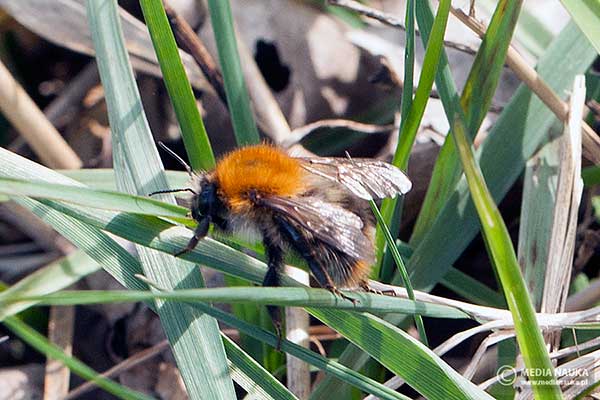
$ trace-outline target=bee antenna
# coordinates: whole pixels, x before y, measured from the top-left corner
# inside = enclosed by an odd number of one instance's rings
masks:
[[[184,167],[187,172],[189,176],[193,178],[193,172],[190,166],[178,155],[161,141],[160,142],[159,140],[158,145],[176,160]]]

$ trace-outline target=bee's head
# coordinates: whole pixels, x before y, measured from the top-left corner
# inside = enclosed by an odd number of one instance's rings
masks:
[[[199,176],[198,184],[196,186],[196,192],[193,197],[191,207],[192,217],[199,222],[205,219],[209,219],[209,222],[214,222],[222,212],[222,202],[219,197],[217,184],[214,180],[209,178],[207,175]]]

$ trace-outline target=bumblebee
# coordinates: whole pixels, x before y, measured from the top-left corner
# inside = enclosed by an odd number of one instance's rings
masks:
[[[263,282],[263,286],[280,286],[279,273],[283,265],[285,251],[294,251],[305,260],[312,274],[320,286],[344,298],[339,288],[368,288],[367,281],[370,269],[375,260],[374,251],[375,220],[367,200],[391,197],[408,192],[411,188],[411,182],[401,170],[385,162],[369,159],[331,158],[294,158],[274,146],[264,144],[240,148],[224,156],[212,171],[195,173],[176,154],[162,146],[183,164],[192,178],[192,188],[169,190],[156,193],[191,191],[191,215],[198,223],[193,236],[185,248],[176,255],[191,251],[207,233],[211,223],[223,232],[230,233],[249,231],[256,233],[262,238],[268,260],[268,269]],[[269,306],[268,310],[278,330],[280,318],[277,307]]]

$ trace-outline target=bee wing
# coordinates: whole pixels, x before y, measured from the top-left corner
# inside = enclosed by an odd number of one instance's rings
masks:
[[[303,168],[312,173],[343,185],[355,195],[366,200],[387,198],[406,193],[411,190],[412,184],[408,177],[398,168],[385,162],[377,160],[360,158],[356,159],[336,158],[300,158]]]
[[[352,257],[362,259],[371,259],[373,255],[373,245],[363,231],[363,221],[355,214],[341,207],[314,197],[287,198],[275,196],[267,196],[261,199],[261,204],[266,206],[305,229],[318,239],[332,246],[342,252]]]

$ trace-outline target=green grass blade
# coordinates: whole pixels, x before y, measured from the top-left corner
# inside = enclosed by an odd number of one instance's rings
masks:
[[[175,205],[145,197],[130,195],[123,193],[89,189],[67,185],[51,184],[33,181],[20,180],[0,177],[0,193],[8,195],[59,200],[84,206],[109,210],[170,217],[181,219],[187,217],[188,209]]]
[[[205,128],[188,79],[179,54],[178,48],[161,0],[140,0],[142,11],[147,24],[162,72],[167,90],[175,111],[181,130],[182,136],[191,166],[195,170],[207,170],[214,166],[215,160]]]
[[[506,304],[503,295],[485,285],[459,270],[452,266],[443,278],[440,283],[461,296],[471,303],[499,308],[505,308]],[[409,245],[400,241],[398,243],[398,250],[405,259],[409,259],[413,252]]]
[[[235,32],[229,0],[208,0],[208,4],[222,71],[229,109],[231,114],[236,139],[239,146],[259,143],[260,139],[253,115],[239,57]]]
[[[233,259],[230,249],[225,248],[220,255],[214,251],[218,244],[210,241],[206,240],[201,242],[195,250],[185,255],[185,259],[201,262],[210,267],[215,268],[227,273],[234,274],[257,283],[262,280],[265,269],[265,265],[239,253]],[[154,248],[159,248],[165,251],[172,251],[182,247],[176,243],[185,243],[184,237],[149,232],[141,236],[137,236],[140,230],[148,226],[147,219],[144,224],[136,221],[137,216],[123,216],[118,217],[119,223],[115,224],[115,218],[111,218],[97,227],[103,226],[110,231],[134,241],[141,241]],[[408,354],[418,359],[424,357],[428,359],[427,355],[422,353],[422,349],[409,346],[406,341],[402,354],[398,353],[393,357],[393,362],[386,366],[407,379],[410,385],[419,387],[417,376],[411,374],[411,366],[407,366],[404,360]],[[310,309],[309,311],[328,323],[333,328],[342,332],[349,326],[336,319],[338,314],[344,314],[347,321],[353,320],[354,314],[337,310],[333,311]],[[371,334],[366,336],[358,343],[370,352],[374,351],[377,335]],[[426,372],[440,379],[445,380],[446,368],[439,368]],[[457,386],[451,385],[442,389],[445,394],[453,393]],[[85,215],[86,222],[93,222],[98,216],[98,212],[93,215]],[[294,283],[288,279],[283,279],[283,283],[287,285]],[[160,233],[166,227],[155,227]],[[376,329],[384,329],[380,324],[375,324]],[[132,231],[138,231],[135,238],[132,234]],[[219,256],[219,261],[214,260],[215,255]],[[156,236],[162,236],[160,240],[156,240]],[[387,332],[394,337],[393,332]],[[444,365],[442,360],[437,361]],[[455,383],[460,386],[462,382]],[[403,335],[396,332],[395,335]],[[211,247],[213,251],[209,251]]]
[[[219,255],[206,249],[218,244],[204,241],[199,244],[199,248],[185,257],[199,261],[211,267],[216,268],[228,273],[244,274],[244,277],[255,282],[261,282],[265,270],[265,266],[240,253],[235,257],[231,258],[231,250],[227,249],[226,253]],[[139,236],[134,238],[131,233],[148,227],[148,218],[140,225],[133,221],[140,216],[127,216],[127,220],[121,220],[122,224],[116,222],[119,218],[108,216],[103,227],[114,233],[124,235],[129,239],[139,240]],[[415,384],[411,379],[417,379],[415,375],[410,376],[410,369],[403,361],[407,355],[412,355],[418,359],[422,357],[429,357],[422,354],[420,349],[408,348],[395,355],[391,364],[395,371],[400,371],[410,379],[410,384]],[[360,343],[372,351],[377,342],[376,336],[369,335],[362,339],[367,343]],[[170,249],[177,248],[177,244],[159,243],[151,239],[151,246],[157,248],[166,248]],[[344,312],[340,310],[331,311],[320,310],[320,318],[329,318]],[[431,370],[431,375],[443,379],[445,368]],[[330,322],[336,330],[344,329],[345,325],[334,319]],[[86,222],[92,222],[91,218],[98,218],[100,213],[95,212],[85,217]],[[454,385],[440,389],[445,393],[452,392],[456,389]],[[156,232],[150,232],[144,237],[155,238],[161,234]],[[352,320],[352,314],[345,312],[347,321]],[[291,279],[284,279],[284,284],[292,284]],[[56,204],[53,206],[66,211],[70,211]],[[335,375],[346,380],[348,376]],[[217,262],[214,256],[220,256]],[[162,234],[162,239],[169,239]],[[257,266],[252,268],[251,262]],[[206,245],[205,251],[200,250]],[[443,361],[438,361],[443,367]],[[314,314],[317,310],[311,309]],[[163,231],[159,227],[158,232]],[[376,328],[380,326],[375,324]]]
[[[447,115],[452,115],[456,112],[455,108],[458,104],[458,92],[452,77],[446,52],[443,50],[440,55],[440,59],[436,76],[436,87],[440,95],[440,99]],[[415,14],[423,45],[427,44],[432,33],[432,28],[434,21],[433,9],[429,0],[424,0],[417,2],[416,7]],[[449,114],[448,110],[452,111],[452,114]]]
[[[474,137],[489,110],[499,79],[504,67],[504,62],[522,5],[522,0],[500,0],[492,17],[480,46],[466,82],[461,99],[461,104],[465,112],[465,121],[470,137]]]
[[[412,387],[428,399],[492,399],[489,395],[455,371],[425,346],[402,330],[370,314],[361,313],[333,312],[312,308],[308,310],[315,316],[338,331],[347,339],[365,351],[391,371],[401,377]]]
[[[544,22],[540,16],[542,15],[539,11],[535,4],[531,3],[529,7],[524,7],[520,14],[513,38],[513,41],[519,44],[519,47],[536,59],[542,56],[556,35]],[[484,8],[484,14],[492,15],[497,6],[497,0],[480,0],[476,3],[478,8]]]
[[[65,288],[77,282],[84,277],[101,269],[100,265],[82,251],[75,251],[69,255],[58,260],[30,274],[0,293],[0,302],[6,299],[14,296],[45,295]],[[18,313],[34,305],[34,302],[9,305],[0,308],[0,320]]]
[[[192,167],[195,171],[211,169],[215,164],[215,159],[194,95],[180,56],[167,16],[160,0],[140,0],[140,4],[152,41],[170,98],[181,129],[181,135]]]
[[[394,239],[374,201],[372,199],[369,203],[376,218],[379,226],[382,230],[386,239],[387,247],[392,255],[396,264],[409,298],[414,301],[415,297],[413,289],[405,265],[399,252]],[[415,314],[414,318],[421,342],[427,346],[428,346],[428,342],[423,322],[421,315]]]
[[[402,132],[407,119],[403,118],[408,116],[413,103],[414,70],[415,58],[415,0],[408,0],[406,4],[406,15],[405,19],[406,33],[406,42],[404,60],[404,75],[401,102],[401,118],[400,132]]]
[[[385,366],[407,379],[409,384],[418,388],[432,398],[450,398],[464,389],[469,397],[481,397],[481,392],[463,379],[456,376],[442,360],[434,357],[428,350],[424,351],[422,345],[416,345],[404,333],[394,329],[390,330],[385,324],[365,314],[359,314],[338,310],[317,310],[310,307],[309,311],[328,323],[335,329],[343,333],[353,336],[356,343],[375,356],[380,357]],[[166,252],[178,251],[186,242],[189,235],[184,228],[174,226],[169,222],[153,217],[130,214],[119,214],[102,210],[88,210],[79,206],[65,205],[47,200],[43,201],[54,209],[67,214],[99,229],[103,229],[132,241]],[[197,248],[183,257],[188,260],[258,283],[262,281],[266,268],[265,264],[216,242],[207,239],[200,242]],[[10,173],[19,177],[37,174],[39,180],[50,179],[63,179],[58,174],[3,150],[0,150],[0,170],[4,173]],[[378,331],[389,341],[400,341],[402,352],[387,354],[381,357],[379,337],[373,330]],[[418,374],[427,374],[437,381],[450,382],[436,389],[418,382],[420,376],[415,375],[413,368],[422,361],[427,368],[421,368]],[[356,385],[360,384],[345,369],[342,375],[336,365],[334,370],[338,377]],[[369,334],[360,337],[361,325],[369,325]],[[294,285],[293,280],[283,277],[283,284]],[[131,279],[131,268],[120,271]],[[300,350],[294,347],[292,355],[303,354],[304,349]],[[275,336],[270,335],[267,343],[276,344]],[[390,398],[390,393],[376,387],[377,393],[387,393],[386,398]],[[405,359],[420,360],[407,366]],[[307,358],[324,367],[322,361]],[[49,214],[39,209],[40,214],[48,218]],[[61,220],[51,220],[51,224],[60,224]],[[369,393],[374,392],[374,387],[369,383]],[[61,232],[69,238],[73,235],[68,232]],[[202,305],[194,304],[196,309],[200,309]],[[365,385],[363,378],[360,388]],[[130,257],[128,263],[133,263]]]
[[[231,361],[229,366],[233,379],[246,391],[249,398],[256,399],[291,400],[298,399],[287,388],[267,371],[262,366],[246,353],[234,342],[230,339],[224,336],[223,339],[228,358]]]
[[[441,284],[458,294],[470,302],[476,304],[499,308],[505,308],[506,304],[503,295],[480,282],[468,275],[454,268],[450,268],[448,272],[441,281]]]
[[[105,91],[112,134],[113,156],[118,189],[129,193],[144,194],[167,187],[167,181],[145,117],[127,54],[124,47],[116,1],[87,1],[87,10],[100,74]],[[186,309],[177,303],[157,302],[157,311],[186,386],[190,398],[229,399],[235,397],[235,390],[228,370],[226,356],[216,321],[209,316]],[[203,286],[202,276],[196,266],[157,252],[137,246],[145,274],[163,287],[193,288]],[[173,196],[163,196],[169,202],[174,203]]]
[[[4,325],[22,340],[41,353],[50,358],[56,359],[64,364],[72,371],[86,380],[94,382],[97,386],[121,399],[128,400],[151,400],[154,398],[122,386],[113,381],[103,377],[82,362],[73,357],[68,356],[59,348],[51,343],[42,335],[15,317],[8,317],[3,322]]]
[[[112,169],[80,169],[78,170],[56,170],[60,173],[65,176],[75,180],[93,189],[100,190],[117,191],[114,170]],[[182,188],[189,184],[189,177],[186,172],[180,171],[165,171],[170,189],[171,188]]]
[[[410,155],[429,97],[435,78],[441,55],[443,51],[443,41],[451,4],[451,0],[441,0],[438,9],[427,44],[421,72],[415,96],[410,105],[402,103],[402,120],[397,147],[391,163],[403,170],[407,168]],[[382,204],[382,212],[384,219],[391,228],[393,237],[398,236],[401,202],[398,197],[394,199],[385,199]],[[378,251],[378,259],[382,259],[381,255],[385,242],[385,235],[379,225],[376,235],[376,247]],[[403,102],[413,94],[403,91]],[[412,43],[414,48],[414,34]],[[411,46],[407,44],[407,51]],[[384,270],[389,268],[384,266]],[[412,80],[410,86],[412,87]]]
[[[97,220],[102,216],[106,217],[103,224],[98,226],[136,241],[140,239],[140,230],[151,230],[146,234],[141,235],[150,239],[150,246],[157,248],[165,248],[171,250],[178,248],[178,244],[158,243],[166,239],[170,242],[171,235],[166,236],[159,233],[164,229],[158,228],[158,232],[153,231],[149,218],[132,215],[122,215],[123,219],[112,216],[109,212],[92,212],[84,218],[86,222],[93,222],[93,218]],[[214,248],[217,243],[207,241],[203,241],[195,251],[185,256],[228,273],[243,274],[254,282],[260,282],[266,269],[264,264],[256,261],[240,253],[234,258],[230,256],[232,252],[229,248],[215,261],[215,251],[208,251],[209,245]],[[412,382],[418,377],[411,374],[410,369],[403,360],[407,357],[412,357],[430,359],[430,355],[424,354],[420,348],[415,348],[403,339],[406,346],[401,353],[396,353],[392,360],[390,364],[395,372],[400,372],[408,378],[411,385],[419,386],[418,382]],[[346,318],[351,318],[352,314],[338,310],[333,311],[309,309],[314,313],[319,312],[320,319],[333,318],[330,323],[334,329],[339,330],[345,334],[344,330],[353,328],[337,321],[334,317],[344,313]],[[458,382],[435,390],[427,385],[420,388],[429,394],[431,390],[434,397],[439,389],[444,393],[452,393],[464,383]],[[371,334],[363,338],[360,344],[373,353],[378,345],[377,336]],[[446,381],[446,368],[440,359],[441,367],[431,374],[439,379]],[[69,211],[66,206],[52,205],[63,211]],[[72,213],[81,213],[73,216],[82,217],[81,211],[70,209]],[[371,323],[377,329],[382,328],[379,323]],[[284,284],[292,284],[292,280],[284,279]],[[388,332],[391,336],[398,335],[398,332]],[[157,223],[169,224],[157,219]],[[181,237],[181,242],[185,243],[185,238]],[[204,246],[206,251],[201,251]],[[451,381],[456,377],[451,376]],[[360,320],[367,317],[359,317]],[[348,376],[342,376],[344,380]],[[159,242],[155,240],[160,237]],[[255,268],[251,268],[254,263]]]
[[[134,276],[143,272],[141,266],[135,258],[100,231],[96,227],[119,233],[139,243],[144,243],[165,251],[173,252],[185,245],[188,235],[167,233],[166,229],[176,229],[180,233],[183,228],[173,228],[173,225],[156,218],[112,213],[103,210],[87,211],[47,200],[44,204],[28,199],[17,199],[20,203],[30,209],[52,226],[60,233],[79,247],[83,249],[121,283],[130,289],[147,290],[147,285]],[[210,240],[201,241],[198,247],[191,256],[194,262],[220,269],[224,272],[243,277],[255,283],[261,282],[266,270],[265,265],[246,255]],[[407,399],[392,390],[340,364],[325,358],[307,349],[284,340],[281,349],[368,393],[373,394],[383,399]],[[77,184],[55,172],[0,148],[0,172],[4,175],[17,178],[45,180],[49,182]],[[193,304],[194,308],[220,319],[244,333],[275,347],[278,340],[276,336],[207,305]],[[85,224],[57,210],[61,210],[84,220]],[[100,242],[93,234],[102,235],[106,241]]]
[[[126,287],[139,290],[147,290],[148,286],[133,275],[143,273],[136,259],[113,239],[100,230],[55,210],[51,206],[58,207],[58,203],[46,200],[46,204],[27,198],[15,198],[16,202],[34,213],[70,241],[87,254]]]
[[[284,339],[281,342],[281,350],[298,358],[365,392],[383,399],[393,399],[408,400],[409,398],[343,365],[335,361],[326,358],[317,353]],[[204,303],[190,305],[213,316],[226,324],[255,339],[268,344],[273,347],[277,346],[279,339],[275,334],[255,326],[237,318],[236,317],[221,310]]]
[[[36,201],[26,198],[16,198],[17,202],[32,211],[78,247],[83,250],[101,266],[127,288],[138,290],[148,290],[147,285],[134,276],[142,273],[141,266],[137,260],[104,233],[90,225],[81,222]],[[76,267],[57,270],[54,266],[48,267],[48,271],[37,273],[8,289],[4,294],[0,294],[0,299],[14,295],[43,294],[68,286],[72,279],[77,279],[86,272],[85,266],[79,265]],[[242,385],[249,380],[259,383],[260,387],[253,386],[252,390],[257,393],[263,392],[272,394],[275,398],[290,398],[284,396],[274,396],[283,390],[280,383],[258,368],[250,358],[237,350],[230,350],[229,338],[223,337],[225,348],[231,362],[229,366],[232,371],[232,375]],[[57,173],[0,148],[0,173],[27,179],[46,179],[50,181],[73,185],[78,183],[63,177]],[[98,175],[114,187],[114,173],[110,171],[87,171],[83,176],[90,175],[92,179]],[[32,303],[21,303],[3,307],[0,315],[4,317],[15,312],[19,312]],[[49,282],[58,281],[50,290],[45,289]],[[45,201],[49,204],[57,206],[57,202]],[[375,389],[374,393],[381,393]],[[179,178],[185,180],[185,176]]]
[[[549,356],[535,315],[535,311],[524,280],[520,270],[508,231],[493,198],[486,185],[482,174],[477,164],[469,142],[466,136],[466,128],[458,115],[453,121],[452,130],[472,197],[476,207],[483,230],[483,234],[488,252],[500,279],[508,305],[513,317],[517,339],[525,364],[529,371],[544,371],[545,376],[554,376],[554,369]],[[542,376],[528,376],[533,386],[533,392],[537,398],[552,399],[562,399],[560,388],[554,382],[548,383],[547,378]]]
[[[388,313],[419,314],[433,318],[463,319],[472,317],[468,314],[453,307],[367,293],[351,293],[352,297],[357,300],[356,305],[349,301],[344,301],[324,289],[301,287],[276,288],[272,287],[265,288],[259,287],[238,286],[222,288],[186,289],[153,292],[136,290],[122,291],[68,290],[55,293],[23,292],[19,291],[0,294],[0,303],[9,304],[34,301],[41,305],[79,305],[146,301],[155,300],[170,300],[182,302],[209,302],[238,304],[247,302],[252,304],[328,308],[383,314]]]
[[[413,144],[422,118],[426,107],[436,74],[441,54],[443,50],[443,40],[451,4],[450,0],[441,0],[438,9],[427,44],[422,69],[414,99],[404,123],[403,130],[400,134],[397,148],[393,160],[393,164],[404,170],[407,166]]]
[[[32,211],[79,248],[83,250],[107,271],[127,287],[142,290],[147,289],[147,285],[132,276],[142,273],[139,263],[122,247],[107,235],[91,225],[83,223],[36,201],[28,198],[15,198],[18,203]],[[70,185],[80,188],[81,184],[58,173],[8,151],[0,148],[0,175],[18,179],[33,180],[56,184]],[[58,203],[48,200],[43,200],[48,204],[58,207]],[[100,210],[91,212],[99,214]]]
[[[352,388],[346,383],[340,380],[336,377],[332,375],[328,375],[315,386],[308,400],[326,400],[331,398],[331,393],[349,393]],[[361,370],[368,361],[373,362],[369,355],[353,344],[349,344],[338,358],[338,362],[354,370]]]
[[[458,91],[453,78],[445,51],[443,51],[441,55],[436,78],[436,87],[440,95],[440,98],[447,116],[455,115],[453,113],[462,111],[460,104]],[[431,207],[430,203],[438,198],[430,195],[428,190],[420,213],[417,219],[411,238],[411,244],[419,243],[418,240],[427,229],[437,214],[437,210],[428,211]],[[430,36],[434,19],[432,8],[429,0],[423,0],[418,3],[416,10],[416,16],[423,43],[427,42]],[[446,181],[438,178],[440,171],[452,170],[446,167],[444,162],[447,158],[446,154],[455,151],[447,147],[453,146],[452,140],[446,140],[439,153],[434,168],[428,189],[442,187],[441,185],[447,185]]]
[[[440,93],[443,99],[449,96],[444,103],[445,112],[450,121],[456,112],[464,110],[468,128],[467,134],[470,138],[474,137],[489,109],[501,73],[504,65],[503,61],[505,57],[521,6],[521,1],[501,0],[497,5],[484,38],[480,46],[459,101],[451,74],[438,74],[437,87],[446,87]],[[414,228],[410,242],[413,246],[419,243],[426,231],[428,231],[459,181],[461,174],[460,163],[452,139],[448,135],[437,159],[423,205]],[[427,23],[428,15],[421,15],[422,23]]]
[[[561,0],[562,4],[567,10],[575,22],[590,42],[599,54],[600,52],[600,1],[596,0]]]
[[[367,348],[370,353],[394,372],[401,371],[409,382],[429,398],[461,398],[460,393],[464,392],[466,398],[477,398],[478,390],[469,382],[454,371],[423,345],[415,346],[416,341],[397,328],[389,326],[376,318],[366,314],[348,313],[340,311],[328,312],[320,308],[310,310],[318,316],[335,324],[344,334],[348,334],[350,339]],[[262,304],[305,305],[311,302],[281,301],[288,300],[296,295],[305,299],[317,300],[315,305],[321,306],[327,303],[318,301],[319,297],[329,299],[331,307],[341,300],[321,289],[287,288],[220,288],[218,289],[203,289],[169,292],[97,291],[68,291],[42,296],[13,297],[10,301],[39,301],[44,304],[89,304],[109,302],[140,301],[158,298],[185,301],[255,301]],[[356,308],[351,302],[345,302],[349,308],[355,307],[357,311],[361,309],[360,305],[369,297],[380,297],[381,301],[394,303],[401,299],[385,299],[389,296],[357,295],[360,303]],[[416,379],[426,370],[431,379]],[[397,351],[388,351],[393,342],[397,347]],[[379,340],[369,340],[370,335],[376,335]],[[335,318],[343,319],[343,324]],[[415,352],[414,347],[418,347],[419,352]]]
[[[401,120],[398,134],[401,135],[404,130],[409,113],[413,103],[414,74],[415,56],[415,0],[408,0],[406,3],[406,14],[405,18],[406,34],[406,41],[404,59],[404,74],[401,101]],[[389,282],[394,273],[391,260],[392,256],[390,251],[385,251],[384,243],[386,243],[385,235],[380,224],[376,231],[376,258],[377,262],[372,272],[372,277],[377,277],[384,282]],[[384,220],[388,225],[393,237],[397,237],[400,229],[403,201],[402,197],[397,199],[385,201],[382,206],[383,214],[387,216]]]
[[[527,161],[548,138],[546,131],[555,120],[552,112],[525,86],[521,86],[505,109],[486,139],[476,153],[484,176],[490,191],[496,201],[501,199],[521,173]],[[475,211],[469,197],[468,187],[463,179],[458,185],[434,223],[416,247],[407,267],[411,276],[411,281],[416,289],[427,289],[436,284],[447,272],[451,265],[475,236],[479,229]],[[556,93],[564,93],[571,85],[575,75],[584,72],[595,58],[596,53],[573,24],[569,24],[558,37],[538,64],[538,71],[543,79],[551,84]]]
[[[142,271],[138,261],[116,243],[104,243],[94,239],[94,235],[106,236],[100,231],[93,232],[96,229],[82,223],[30,199],[18,199],[20,203],[31,210],[50,224],[60,233],[88,253],[95,259],[112,275],[120,282],[131,289],[143,290],[147,289],[147,285],[135,277],[136,273],[141,275]],[[223,337],[225,348],[231,361],[229,367],[234,378],[247,381],[247,377],[242,376],[259,377],[263,379],[253,381],[260,383],[260,388],[254,386],[253,391],[259,391],[261,387],[265,393],[278,393],[282,391],[281,384],[272,378],[267,379],[269,375],[264,376],[265,372],[256,367],[250,357],[235,349],[231,350],[229,346],[229,338]],[[40,293],[39,286],[33,288],[25,292],[8,289],[5,294],[0,294],[0,299],[27,293]],[[4,312],[0,314],[4,316],[9,312],[16,312],[32,303],[23,302],[3,307]],[[44,278],[46,274],[35,280],[36,282]],[[40,282],[42,291],[44,282]],[[113,240],[106,237],[107,242]]]
[[[53,207],[59,208],[59,203],[44,200],[45,204],[28,198],[16,198],[15,202],[28,209],[42,219],[54,229],[86,253],[127,288],[141,290],[147,290],[148,286],[140,280],[134,277],[135,274],[142,274],[143,272],[135,258],[113,239],[97,228],[57,211]]]
[[[424,384],[426,393],[431,393],[431,398],[451,399],[456,398],[491,398],[484,392],[478,389],[471,383],[452,370],[442,361],[417,341],[406,334],[400,333],[402,339],[398,340],[397,328],[387,326],[383,328],[380,321],[374,317],[370,321],[368,314],[357,314],[357,313],[321,311],[312,308],[308,311],[322,319],[327,319],[329,324],[337,330],[344,331],[344,335],[350,333],[359,342],[367,342],[378,358],[381,352],[388,353],[383,356],[385,365],[391,365],[393,370],[401,369],[408,374],[418,365],[424,366],[418,372],[419,377],[426,375],[431,372],[433,377],[439,385]],[[354,380],[361,375],[338,363],[329,361],[324,365],[322,357],[304,348],[283,340],[281,349],[322,369],[367,392],[382,398],[400,398],[408,398],[387,388],[381,391],[381,386],[375,386],[379,394],[374,394],[372,386],[365,390],[365,383],[372,384],[372,380],[363,376],[358,382]],[[201,304],[193,304],[197,307],[246,334],[271,345],[275,346],[278,340],[276,336],[268,332],[248,324],[218,309]],[[387,351],[397,346],[403,351],[407,350],[409,354],[401,353],[402,357],[391,356],[399,353]],[[390,340],[395,346],[384,346],[382,342],[388,344],[389,335],[394,338]],[[414,355],[417,361],[407,366],[406,359],[412,360]],[[368,333],[360,338],[362,329]],[[410,375],[410,381],[416,380],[416,376]],[[419,352],[414,351],[414,346],[419,346]],[[370,335],[375,335],[375,340],[369,339]],[[340,370],[346,373],[339,375]],[[374,326],[375,332],[371,330]]]
[[[27,198],[15,198],[16,202],[32,211],[79,248],[83,250],[99,264],[127,287],[137,289],[147,289],[147,285],[143,284],[136,278],[127,278],[142,272],[140,268],[132,269],[131,265],[138,265],[134,258],[122,247],[107,235],[91,225],[79,221],[54,210],[38,201]],[[63,176],[56,172],[17,155],[0,148],[0,175],[21,179],[44,181],[49,183],[68,184],[77,187],[81,184]],[[58,207],[58,203],[48,200],[43,200],[48,204]]]
[[[554,114],[523,84],[517,91],[489,134],[487,139],[476,152],[488,186],[496,201],[500,200],[519,176],[526,162],[547,138],[546,131],[555,121]],[[467,183],[462,180],[429,228],[424,233],[407,264],[412,284],[417,290],[429,290],[447,274],[452,265],[479,231],[477,216],[470,201]],[[585,72],[596,56],[595,51],[571,22],[557,37],[538,64],[538,70],[542,79],[550,83],[555,93],[564,93],[570,89],[575,75]],[[443,84],[438,78],[436,85],[446,110],[453,110],[451,101],[457,92],[451,90],[454,84],[447,66],[441,65],[439,71],[448,77]],[[421,34],[426,37],[433,18],[428,1],[418,1],[416,14]],[[350,347],[340,357],[340,362],[359,370],[368,358],[355,347]],[[319,385],[330,390],[340,385],[326,378]],[[394,323],[400,323],[403,318],[393,318]],[[316,389],[326,396],[328,391]],[[441,63],[446,59],[442,54]]]

